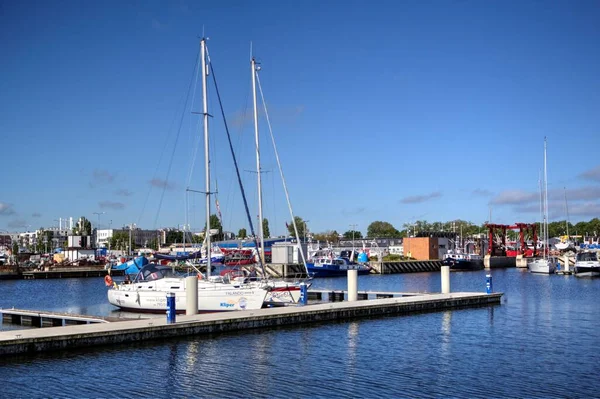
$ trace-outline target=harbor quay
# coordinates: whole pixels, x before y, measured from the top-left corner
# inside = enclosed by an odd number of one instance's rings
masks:
[[[0,356],[32,354],[49,351],[62,351],[81,348],[165,339],[174,337],[231,332],[282,326],[301,326],[318,323],[373,317],[405,315],[417,313],[463,308],[500,305],[502,293],[487,293],[455,292],[457,293],[417,294],[389,298],[314,304],[247,311],[202,314],[177,317],[175,323],[169,323],[167,318],[156,318],[94,323],[56,327],[6,331],[0,332]]]

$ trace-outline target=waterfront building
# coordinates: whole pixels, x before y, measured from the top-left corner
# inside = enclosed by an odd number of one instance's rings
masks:
[[[96,230],[95,239],[94,241],[97,248],[109,248],[109,244],[112,237],[119,232],[129,235],[131,232],[131,238],[132,246],[137,247],[147,247],[152,242],[160,239],[161,245],[165,243],[166,236],[163,230],[145,230],[138,228],[134,226],[132,229],[128,225],[121,229],[100,229]],[[129,245],[129,241],[122,243],[124,247]]]

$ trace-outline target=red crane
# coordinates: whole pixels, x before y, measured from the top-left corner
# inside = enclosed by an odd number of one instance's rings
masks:
[[[528,257],[537,256],[537,224],[525,223],[516,223],[512,225],[490,224],[486,224],[488,231],[488,249],[487,253],[492,256],[515,256],[519,254]],[[520,247],[515,251],[506,251],[506,230],[519,230],[519,239]],[[526,249],[525,236],[526,233],[531,234],[534,244],[534,249],[532,250]],[[500,245],[494,240],[494,236],[497,229],[502,231],[501,238],[502,241]]]

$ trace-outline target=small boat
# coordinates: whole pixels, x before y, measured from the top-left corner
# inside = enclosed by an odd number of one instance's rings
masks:
[[[334,256],[333,251],[317,251],[306,264],[307,270],[310,276],[315,277],[325,277],[346,276],[348,270],[357,270],[359,275],[366,275],[371,273],[372,267],[365,263],[356,263],[350,260],[350,258],[338,256]]]
[[[598,252],[585,251],[583,252],[579,252],[576,257],[576,261],[574,267],[574,272],[577,277],[600,277],[600,262],[598,258]]]
[[[176,312],[186,312],[186,278],[176,272],[170,267],[150,263],[143,267],[132,282],[124,282],[120,284],[113,282],[108,291],[108,302],[126,311],[160,313],[167,310],[166,293],[175,293]],[[217,282],[198,278],[197,282],[198,286],[198,312],[210,312],[244,310],[253,310],[262,308],[264,302],[268,292],[267,287],[236,282],[231,283]]]

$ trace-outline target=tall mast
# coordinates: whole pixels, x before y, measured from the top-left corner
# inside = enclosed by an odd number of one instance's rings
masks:
[[[259,253],[261,261],[264,265],[264,238],[263,223],[262,200],[261,168],[260,159],[259,134],[258,127],[258,114],[256,88],[256,75],[260,68],[256,64],[254,57],[252,57],[251,60],[252,84],[253,92],[254,120],[256,154],[256,161],[258,192],[258,216],[259,218],[258,229],[261,249]]]
[[[203,104],[204,139],[205,165],[205,184],[206,206],[206,229],[205,236],[207,248],[207,263],[206,272],[207,278],[210,277],[211,271],[211,251],[210,218],[210,171],[209,148],[208,118],[207,89],[207,81],[208,69],[206,63],[206,40],[204,37],[201,41],[202,80]]]
[[[567,242],[568,241],[570,240],[569,231],[569,216],[568,207],[567,196],[566,187],[564,187],[565,206],[566,210],[566,215],[567,219],[566,224]]]
[[[542,242],[544,239],[544,231],[543,204],[543,191],[542,178],[542,174],[540,170],[539,173],[539,177],[538,181],[540,196],[540,233],[539,237],[541,237]],[[538,244],[536,241],[535,246],[536,244],[536,249],[537,251],[537,246]]]
[[[547,214],[548,210],[547,203],[548,200],[547,193],[547,143],[545,136],[544,141],[544,208],[544,227],[545,225],[544,238],[545,242],[544,247],[544,258],[546,258],[546,253],[548,245],[548,233]]]

